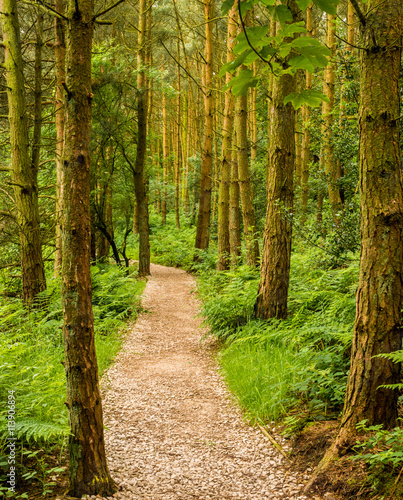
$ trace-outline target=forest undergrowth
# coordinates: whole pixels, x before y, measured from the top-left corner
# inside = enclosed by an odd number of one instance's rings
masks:
[[[44,496],[51,493],[56,483],[55,478],[67,468],[60,466],[65,455],[67,438],[69,433],[67,408],[64,403],[66,396],[66,379],[63,365],[64,353],[62,330],[63,316],[59,278],[51,278],[49,269],[47,290],[38,296],[38,307],[29,311],[24,309],[20,298],[0,299],[0,330],[4,333],[0,337],[0,399],[7,402],[8,391],[15,391],[16,422],[15,435],[18,439],[18,447],[16,451],[17,475],[22,481],[15,496],[11,495],[8,488],[0,484],[0,498],[4,493],[7,498],[33,498],[29,492],[32,487],[41,490]],[[107,264],[92,265],[93,306],[98,370],[100,378],[121,347],[128,320],[136,319],[141,294],[145,286],[145,280],[138,280],[133,267],[128,275],[115,266]],[[6,406],[0,409],[0,481],[4,485],[6,478],[5,472],[8,468],[7,431]],[[0,280],[1,286],[9,286],[6,280]]]
[[[281,321],[277,320],[263,321],[253,317],[259,281],[259,271],[242,264],[232,270],[217,272],[214,240],[208,252],[203,253],[201,262],[193,262],[194,231],[183,217],[181,230],[175,228],[174,218],[168,218],[167,225],[161,227],[159,217],[153,217],[151,243],[154,261],[166,265],[181,267],[197,274],[199,296],[202,302],[201,314],[210,334],[217,338],[219,348],[217,356],[225,381],[244,412],[245,418],[253,425],[274,425],[290,438],[293,445],[292,457],[296,465],[304,470],[315,467],[335,434],[338,420],[342,412],[348,373],[355,315],[355,296],[358,284],[359,268],[359,252],[337,251],[335,234],[329,234],[326,241],[316,238],[314,244],[301,237],[296,238],[292,253],[288,319]],[[355,497],[364,499],[391,500],[402,498],[403,428],[397,427],[391,431],[382,430],[382,426],[368,427],[363,421],[358,430],[357,444],[334,468],[321,486],[324,491],[333,491],[345,499]],[[393,354],[396,362],[402,361],[402,352]],[[338,240],[338,249],[345,243]]]

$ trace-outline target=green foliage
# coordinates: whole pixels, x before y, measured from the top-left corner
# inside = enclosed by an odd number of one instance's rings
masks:
[[[224,64],[221,69],[219,76],[223,76],[228,71],[233,73],[242,65],[249,65],[258,60],[263,60],[266,64],[260,72],[258,77],[251,71],[245,68],[232,78],[227,88],[231,88],[235,96],[246,95],[249,88],[258,85],[265,72],[270,72],[278,77],[287,74],[294,74],[299,70],[306,70],[312,73],[318,68],[324,68],[328,62],[328,58],[331,54],[330,50],[318,40],[312,37],[302,36],[289,40],[299,33],[306,33],[305,22],[294,22],[292,13],[286,2],[276,4],[275,0],[253,0],[239,3],[241,17],[257,3],[274,20],[281,24],[275,36],[269,36],[270,25],[247,27],[236,38],[237,43],[233,50],[236,57],[234,61]],[[286,97],[284,104],[291,102],[296,110],[304,104],[310,106],[319,106],[322,100],[327,99],[323,93],[318,90],[313,89],[293,93]],[[336,14],[336,7],[339,0],[314,0],[314,4],[322,10],[331,14]],[[227,0],[222,5],[223,14],[227,14],[234,4],[233,0]],[[299,0],[298,5],[301,10],[306,10],[310,2]]]
[[[351,459],[355,461],[362,461],[367,465],[369,470],[368,481],[374,491],[385,491],[385,486],[389,483],[388,479],[391,479],[392,488],[394,492],[398,481],[394,481],[394,475],[402,470],[403,466],[403,429],[399,427],[389,430],[385,430],[382,425],[367,426],[367,419],[357,424],[357,430],[361,433],[365,433],[366,436],[364,440],[357,441],[357,443],[354,447],[355,454]],[[385,498],[392,498],[388,494]],[[400,496],[396,496],[395,498],[400,498]]]
[[[161,217],[157,214],[150,214],[150,242],[152,257],[152,261],[156,263],[174,267],[180,267],[189,271],[200,271],[201,269],[215,267],[215,263],[214,244],[210,246],[209,250],[202,253],[202,257],[199,263],[194,263],[194,257],[196,253],[194,248],[196,232],[196,228],[190,224],[190,220],[184,216],[181,216],[180,221],[181,229],[176,228],[174,213],[169,213],[167,217],[166,224],[162,226]]]
[[[199,288],[203,301],[202,314],[213,335],[226,342],[220,358],[227,382],[249,415],[256,419],[276,419],[297,406],[307,420],[321,419],[331,411],[340,411],[343,401],[349,363],[349,356],[355,312],[355,290],[358,277],[358,265],[356,261],[344,269],[323,269],[317,266],[316,252],[313,250],[304,254],[293,254],[289,301],[290,316],[284,321],[262,321],[253,318],[253,308],[256,298],[259,275],[245,266],[231,272],[207,272],[201,275]]]
[[[5,334],[0,337],[0,359],[2,360],[0,374],[0,401],[6,401],[9,390],[14,390],[16,395],[16,428],[19,439],[50,442],[63,438],[68,433],[67,412],[64,404],[65,398],[65,376],[62,364],[64,353],[62,334],[62,311],[59,280],[48,278],[48,290],[41,295],[47,305],[46,309],[27,311],[23,309],[20,299],[9,299],[0,304],[0,327]],[[121,335],[119,331],[129,314],[135,314],[135,303],[144,288],[144,283],[125,275],[117,268],[113,266],[93,267],[93,296],[97,355],[100,374],[107,368],[119,348]],[[6,413],[3,405],[0,415],[0,435],[6,431]]]

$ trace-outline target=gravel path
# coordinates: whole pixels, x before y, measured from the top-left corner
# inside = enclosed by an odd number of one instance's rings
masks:
[[[282,457],[258,430],[247,425],[242,419],[242,415],[231,400],[212,357],[211,341],[201,342],[200,318],[195,318],[199,304],[191,292],[195,285],[194,279],[181,270],[153,265],[142,303],[145,312],[141,313],[114,364],[103,379],[106,438],[110,470],[121,489],[114,497],[121,500],[153,499],[238,499],[249,500],[306,499],[300,492],[305,478],[288,470]]]

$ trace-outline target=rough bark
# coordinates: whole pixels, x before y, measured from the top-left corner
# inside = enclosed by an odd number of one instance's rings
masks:
[[[202,162],[200,180],[199,205],[195,248],[200,250],[207,249],[209,245],[211,202],[211,198],[212,182],[211,178],[212,170],[212,149],[213,127],[212,85],[213,75],[213,42],[212,38],[213,28],[212,20],[214,12],[214,0],[204,0],[205,28],[206,45],[205,48],[205,71],[204,94],[204,130],[202,156]],[[197,260],[197,255],[194,256]]]
[[[310,131],[308,125],[310,117],[310,106],[304,106],[302,110],[303,133],[301,151],[301,225],[305,225],[308,203],[308,191],[309,169],[310,145]],[[313,29],[312,18],[312,4],[307,9],[307,18],[306,22],[307,36],[312,36]],[[305,75],[305,86],[308,91],[312,88],[312,74],[306,70]]]
[[[237,155],[233,153],[231,160],[230,182],[229,195],[230,199],[229,226],[230,250],[231,258],[231,267],[234,268],[238,263],[239,257],[241,253],[241,244],[240,221],[240,197],[238,177],[238,168]],[[234,131],[233,137],[233,141],[236,142],[236,134]]]
[[[175,220],[177,229],[180,229],[180,200],[181,178],[181,132],[181,83],[180,64],[180,49],[179,38],[177,41],[177,58],[178,62],[177,69],[177,87],[176,110],[176,121],[174,129],[175,138],[174,139],[176,153],[174,163],[174,172],[175,194]]]
[[[333,131],[332,130],[334,119],[333,114],[335,95],[334,89],[335,85],[335,66],[334,62],[335,50],[335,20],[334,16],[327,14],[327,31],[326,44],[332,53],[325,71],[324,76],[323,92],[328,98],[328,102],[323,101],[322,106],[322,117],[323,121],[322,130],[322,137],[323,143],[321,154],[321,168],[325,171],[327,182],[329,199],[333,215],[333,218],[336,224],[340,224],[340,216],[339,212],[342,207],[340,192],[337,182],[338,180],[338,171],[337,164],[334,160]]]
[[[259,288],[255,309],[256,316],[263,319],[274,318],[282,319],[287,317],[287,304],[289,281],[292,227],[290,216],[293,210],[293,178],[295,167],[295,111],[291,104],[284,105],[284,100],[286,96],[295,91],[297,76],[285,75],[275,79],[273,88],[272,101],[272,123],[269,154],[268,197]],[[300,19],[300,11],[295,2],[291,1],[289,6],[292,12],[294,23]]]
[[[167,199],[168,169],[169,156],[168,137],[167,108],[166,103],[166,97],[163,93],[162,102],[162,115],[163,119],[162,124],[162,171],[163,184],[162,201],[162,224],[165,225],[166,223],[167,209]]]
[[[28,146],[28,118],[26,106],[25,87],[21,49],[20,32],[16,0],[0,0],[1,22],[5,52],[4,64],[6,71],[7,93],[9,109],[10,138],[11,152],[11,182],[13,186],[16,208],[16,219],[19,229],[19,236],[23,286],[23,303],[29,307],[34,305],[35,297],[42,291],[46,289],[46,283],[41,246],[40,223],[38,203],[37,162],[31,162]]]
[[[62,203],[63,167],[62,163],[64,138],[64,124],[65,118],[63,98],[63,83],[65,80],[65,29],[62,19],[55,17],[55,44],[56,80],[55,107],[56,146],[56,239],[55,243],[56,247],[54,266],[54,275],[56,276],[60,273],[62,262],[62,230],[63,210]],[[63,0],[55,0],[55,10],[63,14],[64,10],[64,4]]]
[[[357,423],[365,419],[368,425],[383,424],[386,429],[396,425],[398,393],[389,389],[379,388],[382,384],[393,384],[400,381],[399,365],[375,356],[381,353],[388,353],[401,349],[401,311],[402,305],[403,243],[402,238],[403,212],[402,169],[400,142],[400,97],[399,80],[402,48],[403,16],[401,0],[387,0],[381,4],[374,0],[368,0],[366,22],[361,28],[361,85],[359,120],[360,146],[360,175],[361,247],[360,272],[350,369],[343,413],[339,434],[317,469],[316,475],[326,470],[329,463],[342,454],[354,443]],[[306,488],[311,487],[316,478],[315,475]]]
[[[247,96],[238,96],[235,102],[235,124],[237,141],[236,142],[236,150],[238,166],[238,177],[240,189],[243,223],[243,228],[246,248],[247,262],[249,266],[257,267],[259,256],[259,248],[257,238],[255,216],[253,202],[253,197],[250,180],[248,153],[247,128]]]
[[[69,438],[70,474],[69,496],[81,498],[83,494],[110,496],[116,491],[116,486],[109,473],[105,454],[102,415],[102,406],[98,380],[98,374],[94,338],[90,265],[90,173],[91,161],[90,150],[91,108],[92,97],[91,88],[91,55],[94,20],[94,6],[92,0],[81,0],[78,4],[73,0],[69,0],[67,7],[68,26],[67,33],[66,70],[66,103],[65,140],[63,170],[63,206],[65,218],[63,226],[63,251],[62,262],[64,322],[63,327],[65,351],[65,368],[67,383],[67,403],[71,432]]]
[[[145,169],[145,159],[147,135],[147,111],[148,107],[147,90],[147,84],[144,70],[144,66],[146,59],[146,29],[147,25],[146,20],[147,0],[140,0],[139,7],[139,32],[138,41],[139,45],[137,87],[138,91],[137,96],[138,125],[137,142],[137,151],[134,172],[134,182],[135,196],[137,204],[138,216],[139,244],[139,276],[145,276],[150,274],[150,254],[149,231],[149,222],[148,199],[146,190]]]
[[[225,93],[224,104],[224,118],[222,134],[222,150],[218,202],[218,249],[217,270],[225,270],[229,268],[230,262],[230,249],[229,222],[230,175],[232,154],[231,148],[232,144],[233,126],[234,117],[233,116],[234,100],[232,92],[229,88]],[[232,61],[234,57],[232,49],[237,29],[236,19],[237,7],[235,4],[228,15],[227,46],[227,62]],[[226,84],[230,83],[231,77],[230,73],[226,73]]]

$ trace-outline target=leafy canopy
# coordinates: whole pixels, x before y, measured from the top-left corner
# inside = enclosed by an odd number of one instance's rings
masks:
[[[220,78],[227,72],[234,74],[241,65],[248,66],[260,59],[266,63],[263,70],[259,76],[253,74],[251,70],[243,68],[230,81],[227,88],[231,88],[234,96],[245,95],[250,87],[255,87],[265,72],[269,71],[277,77],[287,74],[293,75],[299,70],[306,70],[312,74],[316,68],[324,68],[327,64],[332,52],[318,40],[308,36],[302,36],[307,32],[304,21],[293,22],[293,16],[291,11],[284,1],[276,6],[276,0],[248,0],[239,2],[238,10],[242,18],[254,5],[259,3],[266,8],[271,18],[279,23],[279,28],[275,36],[270,36],[270,25],[247,27],[236,38],[237,43],[233,50],[235,56],[234,60],[223,65],[219,74]],[[292,93],[285,99],[284,104],[291,102],[296,110],[303,105],[318,106],[322,100],[328,100],[324,94],[316,90],[305,90],[298,93]],[[313,4],[327,13],[334,15],[339,0],[313,0]],[[234,0],[225,0],[222,5],[222,12],[225,16],[234,5]],[[298,6],[304,12],[310,4],[310,0],[295,0]]]

